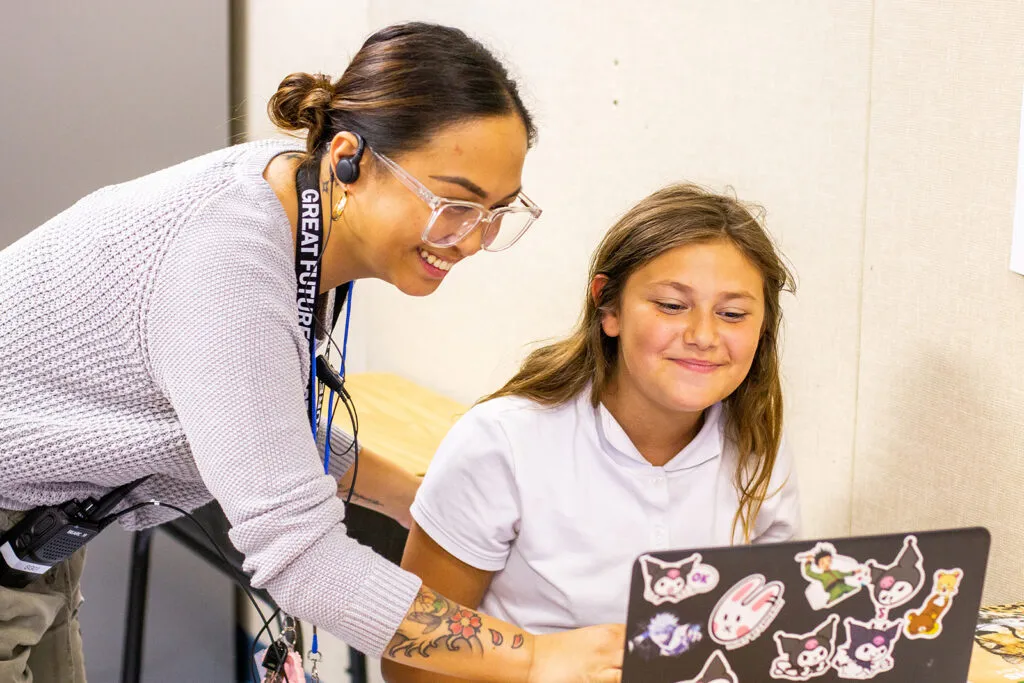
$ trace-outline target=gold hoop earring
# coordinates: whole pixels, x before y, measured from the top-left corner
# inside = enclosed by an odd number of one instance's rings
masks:
[[[348,197],[346,191],[342,189],[342,195],[331,212],[331,216],[332,220],[338,220],[341,218],[347,204]]]

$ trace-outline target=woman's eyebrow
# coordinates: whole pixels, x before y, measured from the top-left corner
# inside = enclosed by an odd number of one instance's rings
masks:
[[[463,176],[446,176],[432,175],[431,178],[437,180],[457,185],[469,191],[482,199],[487,198],[487,192],[479,186]],[[520,193],[522,188],[520,187],[495,203],[498,204],[516,196]]]
[[[487,197],[487,192],[470,180],[461,176],[446,176],[432,175],[431,178],[441,181],[457,185],[465,189],[483,199]]]

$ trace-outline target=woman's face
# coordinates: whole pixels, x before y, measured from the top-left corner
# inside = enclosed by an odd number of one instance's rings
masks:
[[[381,161],[368,152],[361,166],[369,181],[362,189],[353,184],[353,200],[345,211],[354,210],[350,219],[358,226],[353,232],[364,262],[374,276],[391,283],[407,295],[422,296],[432,293],[459,261],[476,253],[481,247],[480,225],[462,241],[452,246],[440,248],[424,244],[422,236],[431,214],[430,206],[393,175]],[[510,203],[521,188],[522,171],[528,147],[527,131],[517,114],[466,121],[443,129],[425,145],[411,152],[393,156],[392,160],[439,197],[473,202],[492,208]]]
[[[763,279],[755,265],[731,242],[722,240],[673,248],[634,272],[626,281],[617,311],[603,313],[602,326],[606,335],[619,338],[619,353],[614,380],[615,391],[635,391],[643,402],[662,413],[698,413],[730,395],[747,376],[756,353],[764,319]]]

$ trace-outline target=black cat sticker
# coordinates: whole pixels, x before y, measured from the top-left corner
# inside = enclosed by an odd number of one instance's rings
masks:
[[[895,663],[892,655],[893,649],[901,633],[902,621],[873,620],[865,623],[847,617],[844,621],[848,641],[839,647],[832,664],[840,678],[852,680],[864,680],[873,678],[892,669]]]
[[[701,562],[701,554],[695,553],[684,559],[674,562],[667,562],[645,554],[639,558],[644,581],[644,599],[654,605],[660,605],[667,602],[676,604],[691,596],[709,592],[717,586],[720,576],[715,568]]]
[[[870,559],[865,562],[870,574],[869,592],[872,600],[878,611],[878,619],[887,619],[890,611],[909,602],[922,588],[925,580],[925,573],[923,565],[923,557],[917,546],[916,536],[908,535],[904,540],[903,548],[891,564],[883,566],[879,565],[876,560]]]
[[[836,650],[835,643],[839,618],[837,614],[832,614],[810,633],[795,634],[778,631],[772,634],[780,655],[772,662],[770,674],[773,678],[794,681],[805,681],[821,676],[830,671],[830,664]]]
[[[736,676],[721,650],[716,650],[709,658],[700,672],[695,678],[678,682],[681,683],[739,683],[738,677]]]

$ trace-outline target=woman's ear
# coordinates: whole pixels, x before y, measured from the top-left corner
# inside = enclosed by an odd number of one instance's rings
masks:
[[[344,186],[349,185],[344,180],[336,176],[335,171],[339,161],[343,159],[354,159],[359,151],[359,139],[354,133],[347,131],[342,131],[335,134],[330,143],[327,154],[329,159],[329,172],[333,181],[341,183]]]
[[[617,337],[620,332],[619,320],[617,310],[607,307],[602,307],[600,303],[602,291],[609,281],[608,276],[603,274],[597,274],[591,282],[590,289],[591,297],[600,317],[602,329],[608,337]]]

